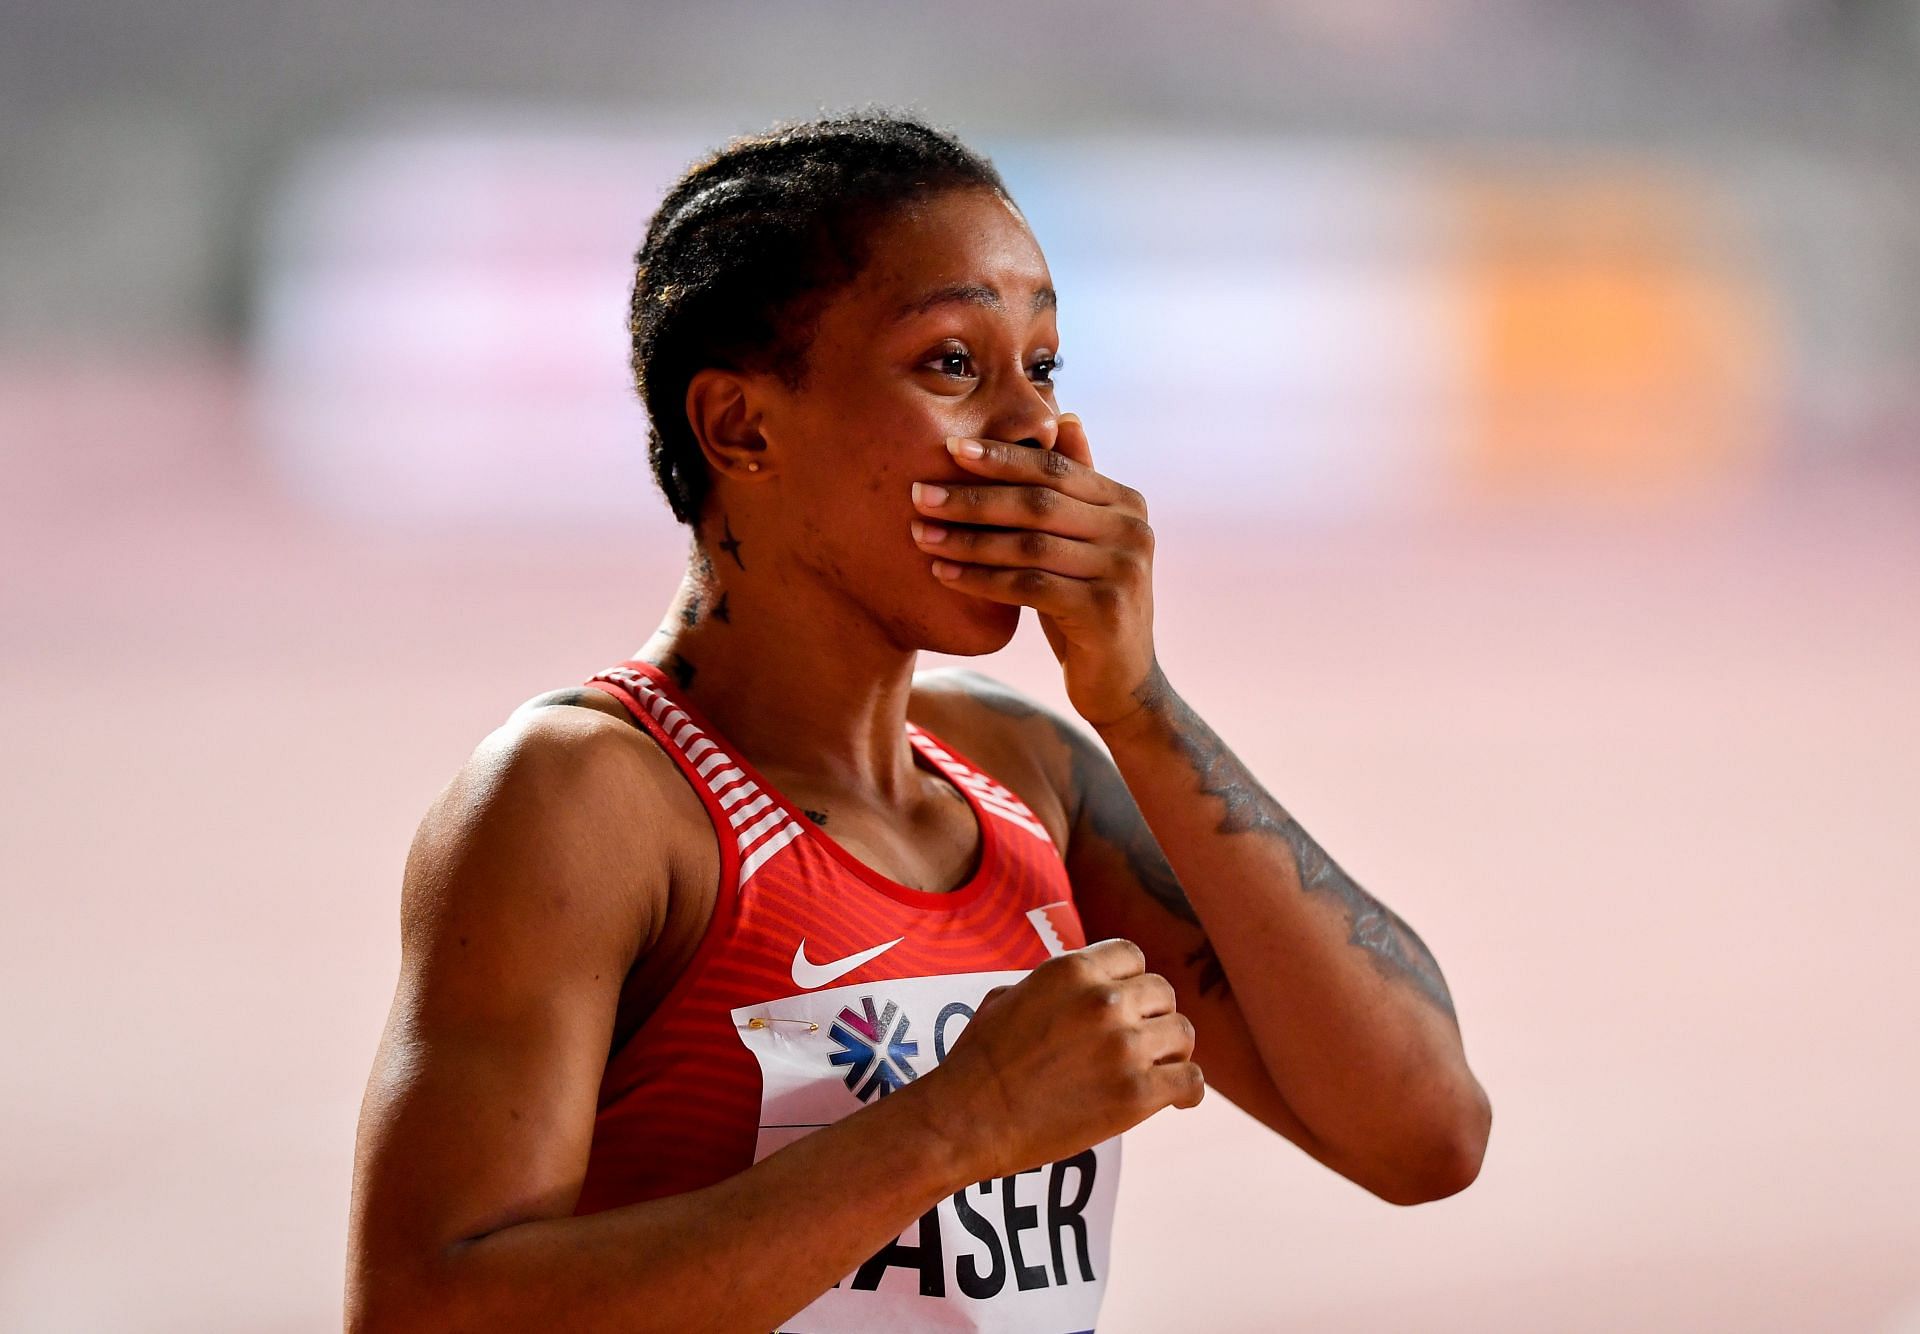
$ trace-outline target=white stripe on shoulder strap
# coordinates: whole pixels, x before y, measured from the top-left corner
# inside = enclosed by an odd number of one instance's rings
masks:
[[[601,675],[629,690],[666,734],[664,740],[685,759],[685,766],[698,778],[723,812],[729,812],[728,821],[735,833],[737,851],[742,859],[738,883],[742,886],[776,853],[804,833],[801,827],[746,774],[723,744],[711,737],[648,676],[628,668],[614,668]]]
[[[967,765],[935,742],[914,724],[908,723],[909,733],[913,742],[943,773],[976,796],[984,809],[1052,845],[1052,836],[1030,808],[1011,790],[981,771]]]
[[[776,833],[762,842],[743,862],[739,881],[743,886],[751,876],[775,854],[801,835],[803,831],[798,824],[790,821]]]

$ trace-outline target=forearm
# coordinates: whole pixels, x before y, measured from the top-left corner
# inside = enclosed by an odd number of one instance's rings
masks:
[[[549,1218],[513,1225],[451,1247],[419,1281],[370,1290],[353,1327],[370,1331],[472,1330],[699,1331],[767,1334],[862,1264],[940,1200],[974,1180],[967,1157],[943,1118],[941,1081],[931,1076],[804,1137],[733,1177],[701,1190],[578,1217]]]
[[[1272,1080],[1288,1104],[1319,1139],[1343,1155],[1415,1181],[1442,1181],[1461,1171],[1470,1179],[1486,1137],[1487,1101],[1465,1060],[1451,997],[1435,957],[1405,922],[1362,889],[1323,852],[1156,670],[1139,695],[1141,709],[1099,733],[1208,938]]]

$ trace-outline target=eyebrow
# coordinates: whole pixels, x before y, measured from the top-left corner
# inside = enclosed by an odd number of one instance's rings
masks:
[[[943,304],[958,302],[977,304],[996,310],[1003,309],[1003,304],[998,290],[990,286],[972,282],[956,282],[935,289],[902,305],[895,313],[892,321],[897,323],[911,317],[923,314]],[[1057,294],[1051,286],[1042,286],[1034,291],[1030,312],[1037,314],[1046,309],[1057,309]]]

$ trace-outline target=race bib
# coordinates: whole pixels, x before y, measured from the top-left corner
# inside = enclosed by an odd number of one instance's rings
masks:
[[[972,1184],[947,1198],[782,1327],[782,1334],[897,1334],[904,1330],[996,1331],[1005,1334],[1078,1334],[1092,1330],[1105,1286],[1121,1144],[1119,1135],[1071,1157],[1021,1173]],[[814,991],[732,1010],[736,1030],[760,1063],[763,1095],[755,1161],[916,1079],[942,1062],[988,990],[1022,980],[1026,969],[889,980]]]

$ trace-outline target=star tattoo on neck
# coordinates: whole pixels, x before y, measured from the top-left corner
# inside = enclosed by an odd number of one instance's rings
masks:
[[[740,542],[731,532],[730,521],[723,516],[724,539],[718,543],[719,547],[734,559],[738,567],[743,570],[745,568],[739,552]]]

